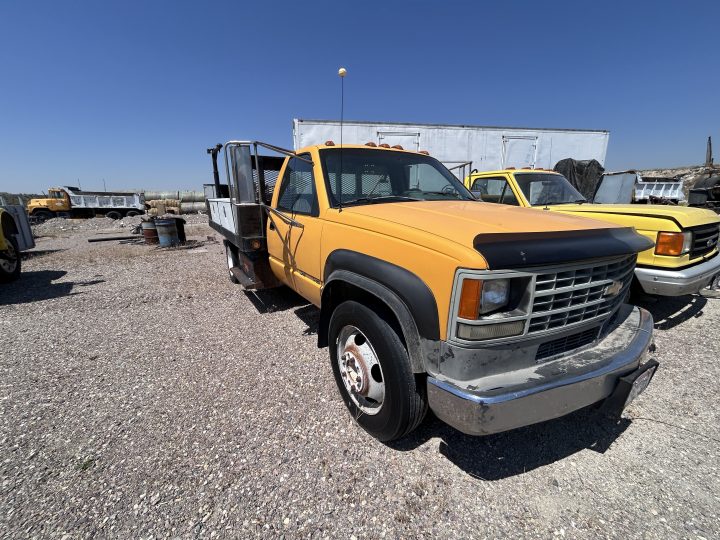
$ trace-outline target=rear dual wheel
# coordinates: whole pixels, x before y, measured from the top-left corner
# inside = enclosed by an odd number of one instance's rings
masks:
[[[400,338],[385,318],[366,306],[354,301],[346,301],[339,305],[332,314],[329,327],[330,358],[335,379],[344,403],[357,423],[371,435],[381,441],[386,442],[403,437],[412,431],[422,422],[427,410],[426,389],[413,373],[407,352]]]

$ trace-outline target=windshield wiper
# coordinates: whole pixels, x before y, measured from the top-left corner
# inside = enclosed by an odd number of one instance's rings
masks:
[[[356,203],[374,203],[383,201],[387,201],[390,199],[405,201],[422,201],[423,199],[416,198],[399,195],[383,195],[385,196],[365,197],[361,197],[347,201],[343,201],[343,206]]]
[[[579,203],[581,204],[587,202],[587,200],[585,199],[577,199],[579,200],[567,201],[559,201],[555,202],[551,201],[547,201],[542,203],[537,203],[536,206],[562,205],[565,204],[575,204]]]
[[[458,199],[462,198],[458,192],[436,191],[422,191],[423,194],[439,195],[444,196],[448,196],[453,197]]]

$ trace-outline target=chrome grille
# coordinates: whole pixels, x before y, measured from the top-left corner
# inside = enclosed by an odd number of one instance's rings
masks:
[[[609,315],[622,301],[631,282],[636,259],[635,255],[598,262],[589,262],[585,265],[549,272],[543,269],[537,276],[531,316],[529,323],[528,334],[570,326]],[[606,294],[607,287],[612,285],[619,281],[619,290],[614,294]]]
[[[717,224],[706,226],[702,226],[689,229],[693,234],[692,245],[690,253],[690,258],[691,260],[705,255],[711,252],[716,248],[720,234],[720,229]]]

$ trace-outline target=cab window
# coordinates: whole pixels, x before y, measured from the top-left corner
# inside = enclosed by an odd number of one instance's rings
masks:
[[[471,190],[475,196],[484,202],[504,204],[517,206],[519,203],[507,180],[503,177],[485,177],[478,178],[473,182]]]
[[[313,174],[313,165],[306,161],[294,157],[289,160],[280,186],[277,205],[277,209],[296,214],[319,216],[319,210]],[[303,158],[310,159],[310,154],[303,154]]]

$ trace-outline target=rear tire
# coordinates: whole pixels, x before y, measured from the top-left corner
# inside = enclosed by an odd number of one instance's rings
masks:
[[[126,213],[126,217],[132,217],[140,215],[140,213],[139,211],[131,210]]]
[[[239,267],[239,262],[238,255],[236,249],[233,245],[226,241],[223,243],[225,244],[226,256],[228,268],[229,278],[230,282],[234,284],[239,284],[238,280],[230,270],[233,267]]]
[[[400,338],[388,322],[377,313],[364,305],[354,301],[347,301],[340,304],[332,313],[329,326],[329,344],[331,364],[337,385],[343,400],[350,413],[359,425],[379,441],[386,442],[403,437],[415,429],[423,420],[427,411],[426,391],[421,379],[413,374],[407,352]]]
[[[14,236],[6,235],[6,241],[8,245],[8,249],[4,251],[0,252],[0,276],[0,283],[6,283],[14,281],[19,278],[21,271],[21,255],[19,249],[17,240]]]
[[[115,220],[121,219],[122,217],[121,213],[117,211],[110,211],[105,214],[105,217]]]

